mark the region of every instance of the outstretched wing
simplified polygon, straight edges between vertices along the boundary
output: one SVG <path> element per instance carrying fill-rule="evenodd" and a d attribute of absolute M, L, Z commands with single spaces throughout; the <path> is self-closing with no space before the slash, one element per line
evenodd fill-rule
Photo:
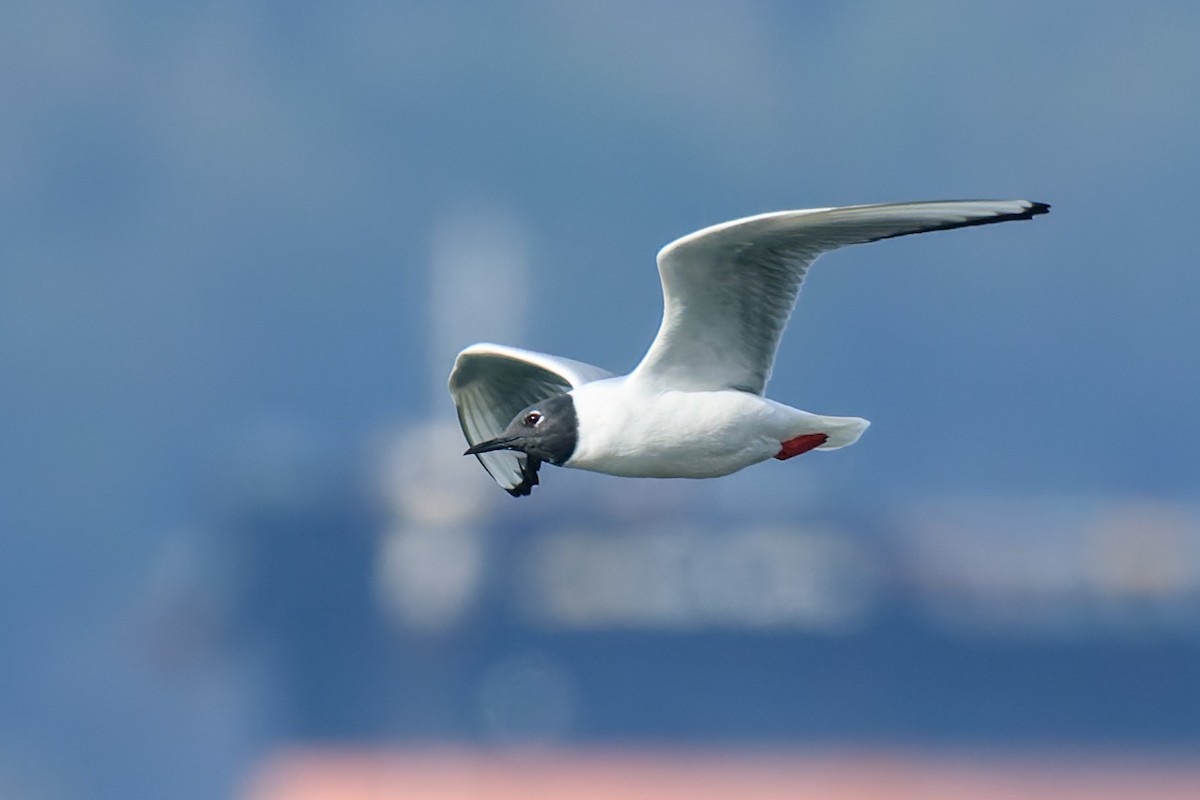
<path fill-rule="evenodd" d="M 762 395 L 768 381 L 780 339 L 810 265 L 820 254 L 843 246 L 930 231 L 1024 219 L 1048 212 L 1049 205 L 1023 200 L 1000 201 L 952 201 L 870 205 L 770 213 L 719 224 L 678 239 L 661 250 L 657 258 L 664 296 L 664 314 L 659 333 L 631 377 L 664 388 L 696 391 L 734 388 Z"/>
<path fill-rule="evenodd" d="M 494 438 L 502 433 L 517 413 L 528 406 L 591 381 L 612 377 L 612 373 L 585 363 L 502 345 L 483 343 L 467 347 L 457 357 L 449 379 L 449 389 L 456 405 L 461 426 L 470 446 Z M 538 461 L 516 451 L 499 450 L 478 454 L 477 458 L 499 485 L 514 496 L 528 495 L 537 481 Z"/>

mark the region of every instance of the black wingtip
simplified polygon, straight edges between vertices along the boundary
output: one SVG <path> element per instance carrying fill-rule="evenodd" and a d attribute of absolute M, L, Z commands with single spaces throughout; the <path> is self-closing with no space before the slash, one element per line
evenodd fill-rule
<path fill-rule="evenodd" d="M 1048 213 L 1051 207 L 1048 203 L 1029 201 L 1020 201 L 1029 203 L 1028 207 L 1019 211 L 997 214 L 964 220 L 947 222 L 925 226 L 915 229 L 903 231 L 878 237 L 869 241 L 874 242 L 921 233 L 986 225 L 1007 221 L 1030 220 L 1035 216 Z"/>

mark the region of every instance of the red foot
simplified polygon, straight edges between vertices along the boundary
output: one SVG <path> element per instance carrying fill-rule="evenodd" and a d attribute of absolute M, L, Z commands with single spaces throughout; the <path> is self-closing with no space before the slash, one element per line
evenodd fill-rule
<path fill-rule="evenodd" d="M 781 451 L 773 457 L 779 460 L 785 460 L 802 454 L 822 445 L 828 440 L 828 436 L 822 433 L 802 435 L 781 443 Z"/>

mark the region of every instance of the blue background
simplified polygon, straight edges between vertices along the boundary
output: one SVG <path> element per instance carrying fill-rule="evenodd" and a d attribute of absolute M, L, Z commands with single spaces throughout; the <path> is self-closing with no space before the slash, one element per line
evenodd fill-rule
<path fill-rule="evenodd" d="M 539 3 L 17 2 L 0 11 L 0 794 L 45 797 L 228 796 L 262 755 L 288 741 L 673 741 L 1183 747 L 1200 743 L 1200 511 L 1195 214 L 1200 172 L 1200 8 L 1191 3 Z M 634 482 L 549 470 L 532 499 L 510 502 L 478 469 L 453 475 L 476 497 L 456 521 L 436 521 L 377 490 L 398 458 L 401 474 L 437 459 L 401 435 L 452 414 L 442 387 L 455 348 L 495 338 L 627 371 L 656 331 L 661 307 L 653 253 L 678 235 L 733 217 L 787 208 L 960 197 L 1026 197 L 1055 207 L 1037 221 L 904 239 L 836 253 L 814 268 L 782 347 L 770 396 L 817 412 L 867 416 L 875 425 L 854 449 L 759 467 L 715 485 Z M 641 559 L 638 534 L 687 527 L 700 549 L 757 524 L 831 527 L 856 543 L 852 574 L 869 576 L 874 604 L 847 628 L 761 627 L 684 612 L 672 622 L 630 614 L 579 629 L 520 610 L 530 543 L 578 528 L 630 543 L 625 561 Z M 383 559 L 389 535 L 452 526 L 477 564 L 460 609 L 431 623 L 396 616 Z M 504 310 L 473 317 L 438 294 L 438 281 L 462 258 L 486 261 L 494 243 Z M 1094 541 L 1115 529 L 1118 579 L 1096 578 Z M 523 693 L 562 700 L 529 719 L 502 710 L 531 705 Z"/>

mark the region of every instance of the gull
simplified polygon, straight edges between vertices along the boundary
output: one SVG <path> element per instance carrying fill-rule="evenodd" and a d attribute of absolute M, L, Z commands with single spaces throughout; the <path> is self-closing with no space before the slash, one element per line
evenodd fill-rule
<path fill-rule="evenodd" d="M 627 477 L 709 478 L 727 475 L 770 458 L 785 460 L 812 450 L 832 450 L 855 443 L 870 423 L 863 418 L 820 415 L 783 405 L 764 396 L 780 340 L 810 266 L 819 255 L 844 246 L 926 232 L 1031 218 L 1049 211 L 1047 204 L 1022 200 L 975 200 L 880 204 L 774 212 L 734 220 L 700 230 L 668 244 L 656 256 L 664 301 L 662 323 L 647 353 L 631 373 L 621 376 L 579 361 L 492 343 L 473 344 L 458 354 L 448 384 L 469 449 L 496 482 L 513 496 L 530 495 L 543 463 Z"/>

